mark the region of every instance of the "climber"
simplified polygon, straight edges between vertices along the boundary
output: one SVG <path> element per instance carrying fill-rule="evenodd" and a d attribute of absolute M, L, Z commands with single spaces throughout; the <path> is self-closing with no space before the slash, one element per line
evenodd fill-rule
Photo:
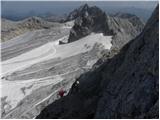
<path fill-rule="evenodd" d="M 58 96 L 60 96 L 60 98 L 63 97 L 66 92 L 65 90 L 61 89 L 60 89 L 58 93 Z"/>
<path fill-rule="evenodd" d="M 79 81 L 77 80 L 73 85 L 73 92 L 75 92 L 75 93 L 79 92 Z"/>

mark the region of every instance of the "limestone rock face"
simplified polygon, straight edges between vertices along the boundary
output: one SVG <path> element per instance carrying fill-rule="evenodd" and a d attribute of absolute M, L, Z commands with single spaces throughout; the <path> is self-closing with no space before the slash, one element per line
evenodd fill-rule
<path fill-rule="evenodd" d="M 159 7 L 157 7 L 149 20 L 141 34 L 131 41 L 124 46 L 119 53 L 112 58 L 103 61 L 104 57 L 103 59 L 95 65 L 91 71 L 84 74 L 78 79 L 80 83 L 78 92 L 74 92 L 74 85 L 68 95 L 55 102 L 51 104 L 43 110 L 37 118 L 107 118 L 111 119 L 116 118 L 159 118 L 159 109 L 158 105 L 159 101 L 159 55 L 159 16 Z"/>
<path fill-rule="evenodd" d="M 79 11 L 77 15 L 76 13 L 77 18 L 75 19 L 75 23 L 70 33 L 69 41 L 67 42 L 72 42 L 89 34 L 92 32 L 103 32 L 104 30 L 104 26 L 106 14 L 100 9 L 99 8 L 94 6 L 95 7 L 89 7 L 86 3 L 86 5 L 80 7 L 78 11 Z"/>
<path fill-rule="evenodd" d="M 142 30 L 144 26 L 144 23 L 137 17 L 133 15 L 128 16 L 124 15 L 110 16 L 108 15 L 96 6 L 90 7 L 86 4 L 87 5 L 82 6 L 78 9 L 74 10 L 69 16 L 70 20 L 75 19 L 75 23 L 72 29 L 71 30 L 68 42 L 72 42 L 77 40 L 91 33 L 92 32 L 101 32 L 105 34 L 106 35 L 112 35 L 113 37 L 113 43 L 115 46 L 120 48 L 130 40 L 137 36 Z M 124 16 L 126 17 L 121 17 Z"/>
<path fill-rule="evenodd" d="M 139 36 L 124 47 L 118 55 L 114 57 L 111 61 L 107 63 L 103 70 L 106 72 L 102 74 L 103 78 L 102 77 L 101 88 L 103 89 L 103 93 L 101 98 L 98 102 L 98 107 L 96 111 L 95 118 L 158 118 L 158 96 L 159 92 L 158 90 L 159 82 L 158 84 L 159 78 L 159 62 L 158 64 L 159 58 L 158 59 L 159 53 L 158 54 L 159 49 L 159 37 L 158 39 L 159 34 L 158 30 L 159 30 L 158 26 L 159 22 L 158 17 L 158 6 L 152 16 L 145 27 L 143 31 Z"/>

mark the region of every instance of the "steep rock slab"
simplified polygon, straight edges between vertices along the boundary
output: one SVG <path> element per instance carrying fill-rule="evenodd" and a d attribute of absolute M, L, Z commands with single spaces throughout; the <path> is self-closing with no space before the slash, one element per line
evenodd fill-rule
<path fill-rule="evenodd" d="M 158 88 L 159 70 L 158 65 L 159 57 L 158 59 L 159 53 L 158 54 L 159 48 L 159 40 L 158 35 L 159 37 L 158 26 L 159 22 L 158 15 L 158 6 L 152 16 L 145 27 L 143 32 L 135 39 L 123 48 L 119 55 L 115 57 L 109 62 L 104 65 L 102 76 L 101 88 L 103 89 L 102 97 L 100 99 L 98 103 L 97 111 L 95 117 L 98 118 L 158 118 L 158 109 L 154 106 L 157 106 L 158 98 L 158 92 L 159 94 Z M 150 113 L 154 107 L 156 109 L 154 114 L 150 114 Z"/>

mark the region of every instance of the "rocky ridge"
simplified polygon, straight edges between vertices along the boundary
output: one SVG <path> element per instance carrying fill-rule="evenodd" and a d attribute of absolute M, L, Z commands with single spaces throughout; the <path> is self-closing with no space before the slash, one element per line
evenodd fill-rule
<path fill-rule="evenodd" d="M 86 4 L 77 9 L 70 13 L 67 20 L 70 20 L 75 19 L 75 24 L 71 30 L 70 35 L 68 42 L 72 42 L 81 38 L 91 33 L 92 32 L 101 32 L 105 34 L 106 35 L 112 35 L 113 37 L 113 43 L 116 47 L 120 48 L 130 40 L 137 36 L 142 30 L 144 26 L 144 23 L 137 17 L 133 15 L 131 16 L 125 16 L 125 18 L 121 16 L 118 16 L 118 15 L 114 17 L 108 15 L 99 8 L 95 6 L 91 7 Z"/>
<path fill-rule="evenodd" d="M 27 18 L 21 21 L 11 21 L 3 18 L 2 21 L 1 26 L 2 24 L 2 42 L 6 41 L 7 40 L 11 39 L 28 31 L 40 29 L 48 29 L 52 27 L 61 26 L 57 23 L 55 23 L 46 21 L 41 18 L 37 17 L 29 17 L 31 18 Z"/>

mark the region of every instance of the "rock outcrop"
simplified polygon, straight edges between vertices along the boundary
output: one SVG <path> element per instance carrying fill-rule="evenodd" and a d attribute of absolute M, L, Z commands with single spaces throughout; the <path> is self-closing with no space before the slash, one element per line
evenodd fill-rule
<path fill-rule="evenodd" d="M 81 38 L 85 36 L 90 34 L 92 32 L 103 32 L 105 29 L 105 19 L 106 15 L 102 10 L 95 6 L 93 7 L 89 7 L 86 3 L 83 7 L 82 5 L 78 10 L 78 13 L 75 15 L 77 16 L 75 22 L 75 23 L 70 33 L 69 41 L 67 42 L 72 42 Z"/>
<path fill-rule="evenodd" d="M 136 30 L 139 32 L 141 32 L 143 29 L 142 24 L 144 27 L 145 23 L 145 22 L 135 15 L 127 13 L 119 13 L 121 12 L 117 13 L 113 16 L 116 17 L 124 19 L 128 19 L 131 23 L 134 27 L 135 25 Z"/>
<path fill-rule="evenodd" d="M 137 36 L 142 30 L 144 26 L 144 24 L 139 18 L 135 16 L 122 18 L 121 16 L 119 17 L 112 17 L 108 15 L 96 6 L 90 7 L 86 4 L 85 5 L 80 7 L 80 8 L 73 11 L 68 17 L 69 20 L 75 19 L 75 24 L 71 30 L 68 42 L 72 42 L 81 38 L 91 33 L 92 32 L 101 32 L 105 34 L 106 35 L 112 35 L 113 37 L 113 43 L 115 46 L 120 48 L 130 40 Z"/>
<path fill-rule="evenodd" d="M 159 118 L 159 66 L 159 16 L 159 7 L 157 6 L 154 12 L 149 20 L 146 25 L 142 33 L 123 47 L 119 53 L 112 58 L 104 61 L 102 60 L 106 58 L 103 58 L 93 67 L 92 71 L 88 72 L 77 79 L 80 83 L 78 92 L 74 92 L 75 86 L 73 86 L 68 95 L 58 100 L 51 104 L 43 110 L 37 118 L 100 118 L 107 118 L 111 119 L 116 118 Z"/>
<path fill-rule="evenodd" d="M 65 21 L 69 21 L 74 20 L 80 16 L 81 16 L 83 12 L 84 14 L 89 7 L 88 4 L 85 4 L 76 9 L 71 12 L 70 12 Z"/>

